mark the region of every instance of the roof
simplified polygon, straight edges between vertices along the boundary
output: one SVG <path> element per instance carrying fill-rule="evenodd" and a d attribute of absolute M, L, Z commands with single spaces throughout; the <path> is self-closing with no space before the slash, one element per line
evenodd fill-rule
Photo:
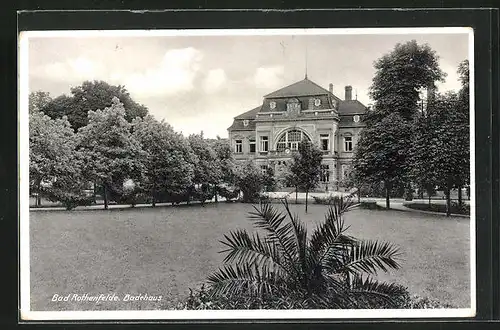
<path fill-rule="evenodd" d="M 306 78 L 302 80 L 287 86 L 264 96 L 266 98 L 272 98 L 283 97 L 296 96 L 317 95 L 330 94 L 330 92 L 310 80 Z"/>
<path fill-rule="evenodd" d="M 253 120 L 249 120 L 247 127 L 246 125 L 245 127 L 242 119 L 235 119 L 232 124 L 228 129 L 229 130 L 235 130 L 254 131 L 256 128 L 255 121 Z"/>
<path fill-rule="evenodd" d="M 340 115 L 355 114 L 362 114 L 366 112 L 367 110 L 366 106 L 365 106 L 360 102 L 357 100 L 345 100 L 340 102 L 339 103 L 339 107 L 338 111 Z"/>
<path fill-rule="evenodd" d="M 262 106 L 260 104 L 259 106 L 253 109 L 243 113 L 233 118 L 236 119 L 255 119 L 255 118 L 257 114 L 260 110 Z"/>

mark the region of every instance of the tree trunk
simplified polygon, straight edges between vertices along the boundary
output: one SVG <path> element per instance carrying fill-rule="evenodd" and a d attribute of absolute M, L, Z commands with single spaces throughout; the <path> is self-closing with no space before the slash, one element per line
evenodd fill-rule
<path fill-rule="evenodd" d="M 458 187 L 458 203 L 460 207 L 461 207 L 463 203 L 462 194 L 462 187 L 460 184 Z"/>
<path fill-rule="evenodd" d="M 153 181 L 152 194 L 152 207 L 156 207 L 156 181 Z"/>
<path fill-rule="evenodd" d="M 386 183 L 385 182 L 386 202 L 386 209 L 390 209 L 390 184 Z"/>
<path fill-rule="evenodd" d="M 295 202 L 297 205 L 298 201 L 298 188 L 296 185 L 295 189 L 296 187 L 295 192 Z"/>
<path fill-rule="evenodd" d="M 358 203 L 362 203 L 361 202 L 360 198 L 361 196 L 360 197 L 361 189 L 359 186 L 357 189 L 357 195 Z"/>
<path fill-rule="evenodd" d="M 93 203 L 96 204 L 97 204 L 97 197 L 96 199 L 97 191 L 97 184 L 95 180 L 93 182 Z"/>
<path fill-rule="evenodd" d="M 306 195 L 305 207 L 305 211 L 307 214 L 308 210 L 308 194 L 309 190 L 307 188 L 306 193 L 305 197 Z"/>
<path fill-rule="evenodd" d="M 214 185 L 214 191 L 215 203 L 218 203 L 218 199 L 217 192 L 218 192 L 217 185 Z"/>
<path fill-rule="evenodd" d="M 428 201 L 429 207 L 430 209 L 431 201 L 431 197 L 429 193 L 428 196 Z"/>
<path fill-rule="evenodd" d="M 41 206 L 41 180 L 38 180 L 37 185 L 37 191 L 36 206 L 39 207 Z"/>
<path fill-rule="evenodd" d="M 446 199 L 446 216 L 450 216 L 451 212 L 451 205 L 450 190 L 449 186 L 447 186 L 445 191 Z"/>
<path fill-rule="evenodd" d="M 108 199 L 107 186 L 108 185 L 104 184 L 103 185 L 104 194 L 103 192 L 104 197 L 103 195 L 104 201 L 104 209 L 107 210 L 108 208 Z"/>

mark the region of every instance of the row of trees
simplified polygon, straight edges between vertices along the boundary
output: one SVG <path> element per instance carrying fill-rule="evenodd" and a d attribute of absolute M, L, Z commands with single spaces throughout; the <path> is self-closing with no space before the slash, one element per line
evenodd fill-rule
<path fill-rule="evenodd" d="M 353 165 L 353 180 L 357 186 L 383 184 L 385 189 L 387 209 L 390 207 L 390 195 L 393 190 L 402 187 L 410 194 L 414 187 L 427 190 L 429 196 L 436 187 L 444 191 L 447 201 L 447 213 L 449 214 L 451 202 L 450 191 L 454 188 L 458 188 L 460 205 L 462 187 L 468 185 L 470 169 L 469 157 L 469 62 L 465 60 L 459 65 L 458 72 L 462 86 L 458 93 L 450 92 L 443 94 L 437 93 L 435 83 L 444 80 L 445 74 L 439 67 L 437 54 L 427 45 L 418 45 L 415 40 L 402 44 L 398 44 L 392 52 L 379 59 L 375 64 L 376 72 L 370 92 L 372 98 L 375 102 L 374 107 L 367 115 L 365 128 L 356 147 Z M 422 96 L 427 93 L 426 101 Z"/>
<path fill-rule="evenodd" d="M 30 191 L 37 193 L 39 206 L 42 194 L 52 200 L 63 202 L 69 208 L 92 201 L 88 194 L 89 187 L 103 197 L 105 209 L 110 201 L 133 203 L 140 199 L 156 204 L 157 201 L 188 201 L 192 199 L 204 200 L 213 198 L 220 184 L 231 184 L 235 182 L 235 173 L 230 148 L 225 140 L 206 140 L 202 134 L 192 134 L 187 139 L 166 123 L 155 119 L 145 111 L 132 118 L 130 108 L 138 106 L 132 99 L 123 104 L 118 96 L 130 98 L 125 90 L 102 82 L 86 82 L 81 86 L 71 91 L 89 90 L 103 99 L 96 98 L 84 107 L 54 112 L 54 103 L 58 104 L 63 97 L 53 99 L 45 92 L 34 92 L 30 96 Z M 69 113 L 81 119 L 85 112 L 86 120 L 71 121 Z M 88 108 L 109 103 L 106 107 L 93 109 Z M 105 101 L 110 96 L 110 102 Z M 117 96 L 112 96 L 115 91 Z"/>

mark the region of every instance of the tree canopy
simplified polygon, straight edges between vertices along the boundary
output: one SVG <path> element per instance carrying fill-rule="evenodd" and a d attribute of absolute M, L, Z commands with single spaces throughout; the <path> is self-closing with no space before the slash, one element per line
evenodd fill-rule
<path fill-rule="evenodd" d="M 407 160 L 411 143 L 412 126 L 410 122 L 406 121 L 399 113 L 393 112 L 384 117 L 379 121 L 372 124 L 364 128 L 361 134 L 355 150 L 353 162 L 353 167 L 357 178 L 369 184 L 376 184 L 384 181 L 387 197 L 391 189 L 397 182 L 407 180 Z"/>
<path fill-rule="evenodd" d="M 372 112 L 371 118 L 379 118 L 388 113 L 396 111 L 405 119 L 411 119 L 417 108 L 417 103 L 419 100 L 419 93 L 421 89 L 426 89 L 433 90 L 436 81 L 444 81 L 445 73 L 440 69 L 438 61 L 439 58 L 435 51 L 430 48 L 429 44 L 420 45 L 414 40 L 403 44 L 398 43 L 393 50 L 393 51 L 383 56 L 374 63 L 376 72 L 370 90 L 370 96 L 375 102 L 375 112 Z"/>
<path fill-rule="evenodd" d="M 42 110 L 48 103 L 52 101 L 52 99 L 50 95 L 50 93 L 42 91 L 38 90 L 40 91 L 31 92 L 29 95 L 29 112 L 30 114 L 35 111 L 42 111 Z"/>
<path fill-rule="evenodd" d="M 154 206 L 158 196 L 161 195 L 165 196 L 182 193 L 187 190 L 192 183 L 194 172 L 195 156 L 186 140 L 180 133 L 176 133 L 171 126 L 164 122 L 159 122 L 148 114 L 145 118 L 135 118 L 132 123 L 132 135 L 136 140 L 140 142 L 142 149 L 145 153 L 143 160 L 145 172 L 144 190 L 151 193 Z"/>
<path fill-rule="evenodd" d="M 123 185 L 124 180 L 129 178 L 139 182 L 143 171 L 141 159 L 143 155 L 140 143 L 131 134 L 131 124 L 125 120 L 125 110 L 122 103 L 115 97 L 112 101 L 112 105 L 101 110 L 94 111 L 90 110 L 88 113 L 88 124 L 78 130 L 78 148 L 85 156 L 87 161 L 84 170 L 90 180 L 96 181 L 102 184 L 104 188 L 104 194 L 105 206 L 107 209 L 107 204 L 108 192 L 114 188 L 114 184 L 117 184 L 116 188 L 120 189 Z"/>
<path fill-rule="evenodd" d="M 133 100 L 124 86 L 119 85 L 117 86 L 108 84 L 107 82 L 94 80 L 95 81 L 84 81 L 81 85 L 71 88 L 71 95 L 62 95 L 55 98 L 46 104 L 41 110 L 52 118 L 59 118 L 63 116 L 67 116 L 69 121 L 74 129 L 77 130 L 88 123 L 88 112 L 112 106 L 112 100 L 115 96 L 123 105 L 125 112 L 124 118 L 130 122 L 137 117 L 144 117 L 148 112 L 147 108 Z"/>
<path fill-rule="evenodd" d="M 223 174 L 218 160 L 217 153 L 208 141 L 204 138 L 202 133 L 200 134 L 191 134 L 188 138 L 189 143 L 193 151 L 197 158 L 194 173 L 194 183 L 199 184 L 218 184 L 221 180 Z"/>

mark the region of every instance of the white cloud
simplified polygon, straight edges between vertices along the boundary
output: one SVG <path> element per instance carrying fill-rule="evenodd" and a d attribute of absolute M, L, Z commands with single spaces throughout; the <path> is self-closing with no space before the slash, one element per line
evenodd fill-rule
<path fill-rule="evenodd" d="M 209 93 L 213 93 L 223 88 L 225 82 L 226 82 L 227 78 L 224 70 L 220 68 L 216 68 L 218 69 L 213 69 L 209 71 L 205 79 L 203 87 L 206 92 Z"/>
<path fill-rule="evenodd" d="M 85 80 L 89 80 L 102 78 L 105 74 L 105 66 L 100 62 L 96 62 L 84 57 L 80 57 L 71 59 L 61 62 L 55 62 L 47 64 L 36 69 L 32 73 L 33 75 L 57 81 L 79 82 Z"/>
<path fill-rule="evenodd" d="M 258 67 L 253 77 L 252 83 L 254 83 L 256 88 L 262 88 L 267 89 L 279 87 L 281 86 L 283 82 L 284 70 L 284 66 L 274 66 L 270 67 Z"/>
<path fill-rule="evenodd" d="M 194 48 L 190 47 L 181 49 L 173 49 L 166 52 L 158 66 L 143 72 L 130 74 L 125 79 L 124 84 L 130 92 L 139 97 L 145 97 L 166 95 L 170 95 L 179 92 L 192 90 L 194 86 L 193 82 L 200 68 L 200 62 L 202 58 L 202 53 Z"/>

